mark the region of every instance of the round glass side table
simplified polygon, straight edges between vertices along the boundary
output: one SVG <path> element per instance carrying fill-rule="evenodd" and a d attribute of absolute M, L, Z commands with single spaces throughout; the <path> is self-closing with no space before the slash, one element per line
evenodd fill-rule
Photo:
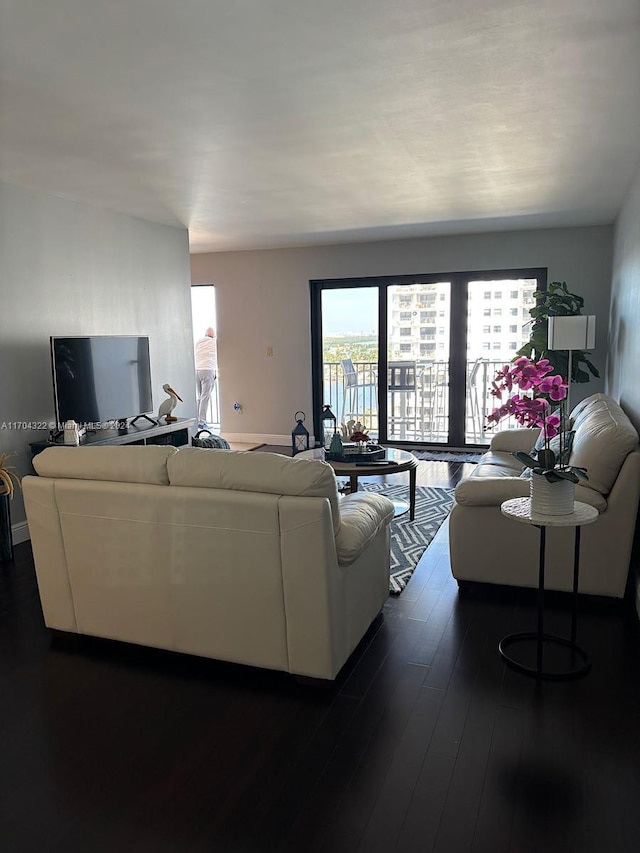
<path fill-rule="evenodd" d="M 502 503 L 501 511 L 504 516 L 518 522 L 536 526 L 540 531 L 538 594 L 537 613 L 537 632 L 521 632 L 508 635 L 501 640 L 498 648 L 503 660 L 512 668 L 526 675 L 548 680 L 565 680 L 580 677 L 589 671 L 591 664 L 589 656 L 576 642 L 580 541 L 581 526 L 595 522 L 599 515 L 598 510 L 587 504 L 580 502 L 574 502 L 574 510 L 571 514 L 553 516 L 532 514 L 530 498 L 515 498 Z M 543 625 L 544 605 L 546 527 L 575 527 L 573 582 L 573 601 L 570 638 L 545 633 Z M 569 648 L 572 653 L 572 664 L 570 668 L 559 671 L 544 669 L 543 655 L 545 643 Z M 517 644 L 536 642 L 536 666 L 532 667 L 516 659 L 509 651 Z"/>

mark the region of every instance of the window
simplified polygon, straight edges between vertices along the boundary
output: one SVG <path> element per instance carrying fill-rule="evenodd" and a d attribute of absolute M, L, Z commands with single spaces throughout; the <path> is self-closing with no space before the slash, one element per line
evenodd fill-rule
<path fill-rule="evenodd" d="M 413 441 L 457 447 L 486 443 L 484 432 L 470 419 L 468 379 L 471 369 L 481 357 L 495 366 L 511 359 L 528 337 L 529 306 L 522 301 L 525 289 L 533 300 L 533 292 L 546 287 L 546 270 L 534 268 L 469 272 L 401 274 L 397 275 L 311 281 L 313 408 L 313 428 L 318 431 L 323 404 L 330 403 L 338 419 L 353 407 L 380 442 Z M 386 390 L 388 373 L 386 369 L 389 361 L 412 361 L 423 381 L 417 382 L 415 395 L 406 395 L 402 402 L 407 411 L 418 413 L 400 423 L 398 397 L 391 401 Z M 344 358 L 352 359 L 359 375 L 373 367 L 374 384 L 352 395 L 345 389 Z M 433 399 L 436 372 L 447 385 L 447 393 Z M 484 423 L 485 409 L 496 402 L 479 394 L 480 423 Z M 492 368 L 485 364 L 489 381 L 493 374 Z"/>

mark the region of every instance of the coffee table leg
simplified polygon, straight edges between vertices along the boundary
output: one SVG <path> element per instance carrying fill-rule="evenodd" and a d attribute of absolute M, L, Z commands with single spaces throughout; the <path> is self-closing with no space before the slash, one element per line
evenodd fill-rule
<path fill-rule="evenodd" d="M 358 477 L 355 475 L 350 475 L 349 479 L 350 483 L 350 493 L 354 493 L 358 491 Z"/>
<path fill-rule="evenodd" d="M 410 521 L 414 521 L 415 517 L 416 495 L 417 468 L 412 468 L 409 470 L 410 488 Z"/>

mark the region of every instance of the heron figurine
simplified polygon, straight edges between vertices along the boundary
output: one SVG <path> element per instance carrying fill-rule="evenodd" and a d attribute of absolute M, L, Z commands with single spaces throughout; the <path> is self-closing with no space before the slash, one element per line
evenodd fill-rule
<path fill-rule="evenodd" d="M 163 401 L 158 410 L 158 419 L 164 417 L 166 423 L 176 422 L 177 418 L 172 413 L 176 406 L 178 401 L 182 402 L 182 399 L 172 387 L 167 383 L 162 386 L 164 391 L 170 396 L 167 399 Z"/>

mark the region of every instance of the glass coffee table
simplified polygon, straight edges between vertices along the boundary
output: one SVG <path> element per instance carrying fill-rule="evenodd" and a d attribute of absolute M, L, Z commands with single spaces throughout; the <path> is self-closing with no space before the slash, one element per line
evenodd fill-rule
<path fill-rule="evenodd" d="M 378 476 L 394 474 L 408 471 L 410 499 L 408 504 L 404 501 L 392 498 L 395 508 L 395 516 L 401 515 L 409 510 L 411 522 L 415 517 L 416 491 L 416 474 L 419 460 L 410 452 L 393 448 L 386 448 L 384 459 L 367 462 L 342 462 L 326 460 L 324 448 L 316 448 L 296 454 L 300 458 L 317 459 L 328 462 L 333 468 L 337 476 L 349 478 L 350 491 L 355 493 L 358 489 L 358 478 L 365 476 Z"/>

